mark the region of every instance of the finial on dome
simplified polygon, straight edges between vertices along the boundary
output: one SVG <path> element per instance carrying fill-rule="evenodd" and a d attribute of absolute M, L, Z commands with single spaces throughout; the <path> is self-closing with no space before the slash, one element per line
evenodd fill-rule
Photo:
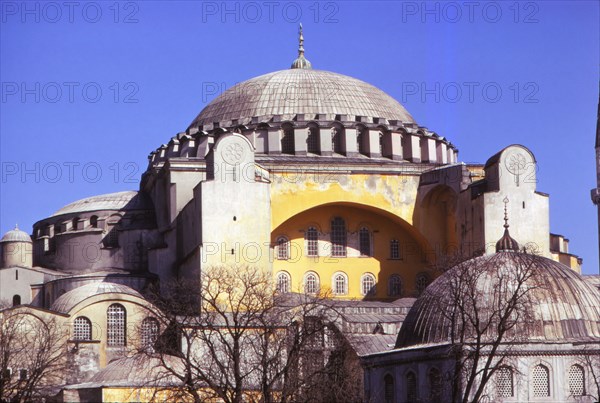
<path fill-rule="evenodd" d="M 298 58 L 292 63 L 291 68 L 294 69 L 312 69 L 312 65 L 304 56 L 304 49 L 303 44 L 304 40 L 302 22 L 299 25 L 299 39 Z"/>
<path fill-rule="evenodd" d="M 19 230 L 18 225 L 18 223 L 15 223 L 15 228 L 13 229 L 18 230 Z"/>
<path fill-rule="evenodd" d="M 509 233 L 509 227 L 508 220 L 507 207 L 509 200 L 506 196 L 503 201 L 504 203 L 504 234 L 496 244 L 496 252 L 507 251 L 519 251 L 519 246 L 516 240 L 511 237 Z"/>

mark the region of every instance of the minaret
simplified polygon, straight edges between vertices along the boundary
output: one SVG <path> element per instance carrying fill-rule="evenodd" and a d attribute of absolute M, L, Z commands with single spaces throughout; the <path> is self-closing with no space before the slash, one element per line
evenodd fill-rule
<path fill-rule="evenodd" d="M 598 231 L 599 245 L 598 243 L 599 258 L 600 260 L 600 89 L 599 92 L 599 97 L 597 117 L 596 136 L 595 144 L 596 162 L 597 183 L 597 187 L 591 191 L 591 195 L 593 203 L 597 206 L 598 212 Z M 600 273 L 600 266 L 599 271 Z"/>
<path fill-rule="evenodd" d="M 298 58 L 291 64 L 291 69 L 312 69 L 312 65 L 304 56 L 304 49 L 303 45 L 304 41 L 302 24 L 300 22 L 299 29 L 299 39 Z"/>

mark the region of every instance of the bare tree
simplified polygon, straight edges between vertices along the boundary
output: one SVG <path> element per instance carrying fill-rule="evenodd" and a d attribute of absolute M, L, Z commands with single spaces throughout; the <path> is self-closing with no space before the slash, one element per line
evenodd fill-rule
<path fill-rule="evenodd" d="M 423 304 L 436 318 L 429 321 L 443 323 L 442 334 L 428 335 L 438 341 L 448 341 L 450 346 L 449 354 L 453 362 L 453 368 L 448 375 L 451 387 L 451 402 L 480 402 L 488 398 L 486 388 L 498 370 L 507 364 L 507 358 L 511 356 L 512 344 L 527 336 L 527 331 L 522 327 L 532 323 L 531 300 L 534 290 L 541 286 L 530 280 L 535 273 L 537 256 L 522 252 L 513 251 L 479 257 L 454 265 L 435 283 L 426 289 L 423 297 L 418 300 L 417 304 Z M 422 335 L 400 333 L 401 340 L 409 340 Z M 442 396 L 430 396 L 434 401 Z M 416 320 L 408 316 L 407 321 Z"/>
<path fill-rule="evenodd" d="M 62 328 L 57 319 L 41 311 L 34 310 L 28 307 L 22 306 L 0 311 L 0 401 L 23 402 L 32 402 L 41 401 L 56 394 L 63 381 L 62 377 L 66 368 L 65 354 L 66 350 L 66 338 Z"/>
<path fill-rule="evenodd" d="M 182 397 L 198 402 L 215 399 L 233 403 L 245 401 L 270 402 L 308 401 L 311 387 L 324 379 L 318 375 L 326 372 L 329 355 L 339 344 L 341 334 L 335 333 L 333 324 L 338 315 L 332 300 L 325 295 L 281 294 L 276 293 L 271 274 L 254 267 L 238 267 L 221 266 L 205 269 L 198 285 L 188 281 L 170 284 L 162 288 L 162 294 L 155 293 L 151 300 L 163 313 L 161 320 L 166 330 L 152 348 L 143 348 L 141 353 L 157 358 L 160 366 L 173 378 L 178 380 L 176 387 L 168 386 Z M 177 365 L 172 364 L 174 359 L 178 361 Z"/>
<path fill-rule="evenodd" d="M 594 389 L 595 390 L 588 390 L 587 394 L 593 397 L 596 402 L 600 401 L 600 350 L 597 348 L 587 348 L 582 355 L 582 360 L 585 365 L 586 372 L 588 373 L 591 379 L 591 383 Z"/>

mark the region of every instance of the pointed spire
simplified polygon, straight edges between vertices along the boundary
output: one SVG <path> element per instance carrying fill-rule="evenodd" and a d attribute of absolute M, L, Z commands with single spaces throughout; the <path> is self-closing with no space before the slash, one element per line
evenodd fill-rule
<path fill-rule="evenodd" d="M 506 196 L 503 201 L 504 203 L 504 234 L 496 244 L 496 252 L 509 251 L 519 251 L 519 246 L 516 240 L 511 237 L 509 233 L 508 215 L 507 211 L 507 207 L 509 200 Z"/>
<path fill-rule="evenodd" d="M 303 42 L 304 44 L 303 29 L 301 22 L 299 25 L 299 37 L 298 58 L 292 63 L 291 68 L 294 69 L 312 69 L 312 65 L 304 56 L 304 49 Z"/>

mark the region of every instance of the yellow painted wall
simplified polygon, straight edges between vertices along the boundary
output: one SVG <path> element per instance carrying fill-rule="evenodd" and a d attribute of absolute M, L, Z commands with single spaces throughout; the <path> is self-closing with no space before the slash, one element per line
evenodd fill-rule
<path fill-rule="evenodd" d="M 400 219 L 381 212 L 375 212 L 368 206 L 343 204 L 329 205 L 309 209 L 290 218 L 272 231 L 272 243 L 276 244 L 278 238 L 284 236 L 290 240 L 290 260 L 274 260 L 274 275 L 281 271 L 287 271 L 291 277 L 291 291 L 303 293 L 303 282 L 306 272 L 313 271 L 318 275 L 322 291 L 327 291 L 331 286 L 332 278 L 337 271 L 344 272 L 348 277 L 348 294 L 342 298 L 363 298 L 361 291 L 361 276 L 366 273 L 372 273 L 376 279 L 376 298 L 388 298 L 388 277 L 393 274 L 401 275 L 403 296 L 415 296 L 415 279 L 418 274 L 427 270 L 422 247 L 411 231 L 411 227 Z M 304 233 L 310 225 L 316 227 L 319 232 L 319 241 L 330 242 L 331 221 L 336 215 L 345 219 L 348 235 L 348 255 L 360 254 L 351 247 L 350 236 L 358 237 L 358 232 L 363 225 L 369 228 L 372 234 L 372 257 L 330 257 L 330 253 L 317 257 L 307 257 L 305 251 Z M 391 239 L 397 239 L 400 245 L 401 259 L 397 260 L 390 259 L 390 243 Z"/>

